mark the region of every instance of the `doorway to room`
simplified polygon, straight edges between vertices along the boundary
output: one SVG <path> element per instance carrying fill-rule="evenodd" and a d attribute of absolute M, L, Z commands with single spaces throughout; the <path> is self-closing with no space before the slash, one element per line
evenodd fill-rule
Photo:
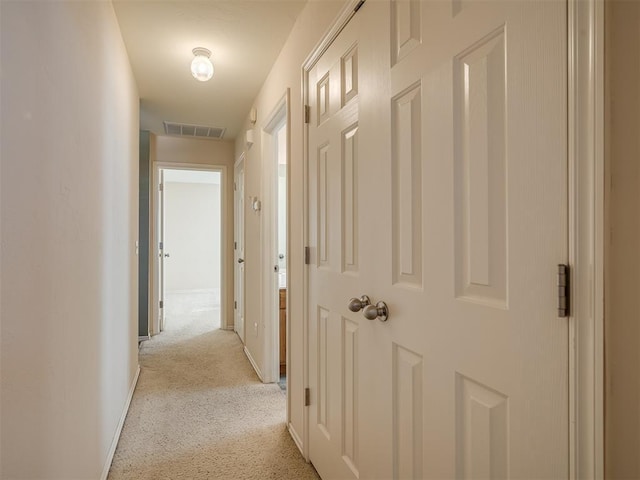
<path fill-rule="evenodd" d="M 221 254 L 222 218 L 221 171 L 166 168 L 160 168 L 161 187 L 158 212 L 160 309 L 159 320 L 160 331 L 187 328 L 196 323 L 207 329 L 217 329 L 221 327 L 221 284 L 222 258 Z"/>
<path fill-rule="evenodd" d="M 289 154 L 288 127 L 288 90 L 269 115 L 263 131 L 263 153 L 267 167 L 264 178 L 268 201 L 267 216 L 269 223 L 267 230 L 269 241 L 269 257 L 267 287 L 267 308 L 271 309 L 267 323 L 266 346 L 270 381 L 277 381 L 283 390 L 287 390 L 288 354 L 287 349 L 288 327 L 288 282 L 287 277 L 288 255 L 288 164 Z"/>

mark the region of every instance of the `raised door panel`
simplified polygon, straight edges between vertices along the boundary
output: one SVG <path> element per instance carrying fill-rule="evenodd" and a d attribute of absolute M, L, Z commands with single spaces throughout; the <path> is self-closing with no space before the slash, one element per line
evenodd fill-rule
<path fill-rule="evenodd" d="M 504 27 L 501 27 L 456 57 L 454 61 L 454 102 L 455 106 L 454 127 L 455 150 L 456 258 L 456 293 L 457 297 L 501 308 L 508 308 L 507 289 L 507 176 L 505 107 L 506 109 L 506 75 Z"/>

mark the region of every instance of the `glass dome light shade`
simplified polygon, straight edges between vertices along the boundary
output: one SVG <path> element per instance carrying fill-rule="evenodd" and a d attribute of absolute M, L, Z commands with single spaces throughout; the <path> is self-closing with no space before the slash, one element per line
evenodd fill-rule
<path fill-rule="evenodd" d="M 203 48 L 195 48 L 193 51 L 195 57 L 192 61 L 191 66 L 191 73 L 196 80 L 204 82 L 212 78 L 214 71 L 213 65 L 209 57 L 212 53 L 208 50 Z"/>

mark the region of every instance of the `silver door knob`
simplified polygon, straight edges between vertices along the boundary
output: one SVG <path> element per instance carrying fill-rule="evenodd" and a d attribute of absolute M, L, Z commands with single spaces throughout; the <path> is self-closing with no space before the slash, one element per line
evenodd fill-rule
<path fill-rule="evenodd" d="M 165 252 L 164 257 L 168 257 L 166 258 L 170 257 L 170 254 L 168 253 L 166 253 Z"/>
<path fill-rule="evenodd" d="M 244 263 L 244 259 L 243 258 L 239 258 L 237 261 L 237 263 L 241 264 Z"/>
<path fill-rule="evenodd" d="M 367 295 L 363 295 L 359 298 L 354 298 L 350 299 L 348 306 L 349 310 L 353 312 L 358 312 L 370 304 L 370 300 Z"/>
<path fill-rule="evenodd" d="M 387 322 L 389 314 L 389 310 L 385 302 L 381 301 L 374 305 L 369 305 L 365 307 L 363 313 L 366 318 L 370 320 L 374 320 L 377 318 L 382 322 Z"/>

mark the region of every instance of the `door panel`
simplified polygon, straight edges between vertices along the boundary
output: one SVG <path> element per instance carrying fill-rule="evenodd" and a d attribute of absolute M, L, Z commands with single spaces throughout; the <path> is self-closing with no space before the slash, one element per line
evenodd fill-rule
<path fill-rule="evenodd" d="M 566 2 L 560 1 L 395 1 L 366 2 L 308 75 L 312 117 L 309 129 L 309 232 L 314 258 L 309 270 L 310 372 L 310 456 L 323 478 L 562 478 L 568 476 L 568 325 L 556 316 L 555 266 L 567 260 Z M 349 298 L 366 294 L 389 305 L 389 321 L 368 320 L 346 308 Z M 356 95 L 344 91 L 357 78 Z"/>

